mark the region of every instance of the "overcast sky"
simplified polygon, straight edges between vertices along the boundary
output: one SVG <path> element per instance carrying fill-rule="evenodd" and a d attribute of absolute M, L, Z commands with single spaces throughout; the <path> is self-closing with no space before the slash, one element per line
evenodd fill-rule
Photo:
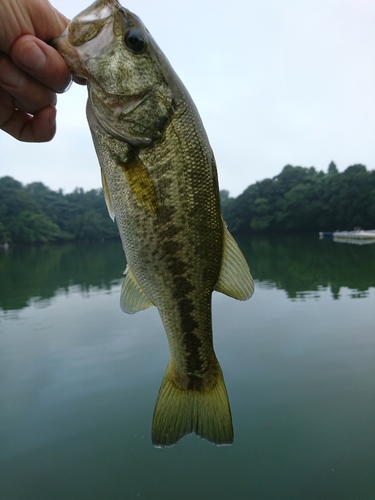
<path fill-rule="evenodd" d="M 278 174 L 286 164 L 314 167 L 325 172 L 332 159 L 340 171 L 355 163 L 365 164 L 372 171 L 375 167 L 375 0 L 188 0 L 129 0 L 124 6 L 139 15 L 187 87 L 200 112 L 217 160 L 220 188 L 229 190 L 232 196 L 237 196 L 250 184 Z M 80 186 L 86 190 L 100 187 L 100 173 L 85 116 L 86 88 L 74 86 L 58 100 L 58 131 L 52 142 L 47 144 L 22 144 L 0 131 L 0 176 L 9 175 L 24 183 L 41 181 L 52 189 L 62 188 L 67 193 Z M 70 18 L 89 5 L 85 0 L 51 0 L 52 4 Z"/>

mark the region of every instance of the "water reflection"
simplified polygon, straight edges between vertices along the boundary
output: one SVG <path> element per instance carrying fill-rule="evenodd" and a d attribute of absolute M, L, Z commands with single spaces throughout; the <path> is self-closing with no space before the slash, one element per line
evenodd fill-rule
<path fill-rule="evenodd" d="M 337 243 L 342 243 L 358 245 L 366 245 L 375 244 L 375 239 L 366 239 L 360 240 L 362 239 L 355 240 L 357 239 L 345 239 L 341 238 L 339 239 L 333 238 L 333 241 Z"/>
<path fill-rule="evenodd" d="M 270 286 L 285 290 L 290 299 L 311 298 L 316 299 L 320 297 L 323 290 L 329 289 L 336 300 L 340 297 L 340 288 L 345 287 L 350 289 L 352 298 L 367 297 L 369 288 L 375 286 L 375 245 L 337 245 L 333 240 L 319 240 L 316 234 L 289 235 L 279 234 L 248 237 L 242 235 L 236 238 L 249 263 L 253 276 L 261 286 Z M 118 284 L 122 279 L 125 262 L 121 244 L 117 240 L 106 242 L 87 242 L 71 244 L 10 247 L 9 251 L 0 251 L 0 307 L 4 310 L 17 310 L 26 307 L 31 300 L 45 300 L 54 297 L 59 290 L 69 291 L 69 287 L 78 286 L 83 293 L 94 287 L 101 289 L 110 289 L 114 283 Z"/>
<path fill-rule="evenodd" d="M 340 297 L 340 289 L 346 287 L 353 290 L 352 298 L 367 296 L 369 288 L 375 286 L 375 246 L 338 245 L 332 240 L 319 240 L 318 235 L 314 233 L 297 235 L 277 234 L 252 237 L 241 237 L 237 239 L 249 263 L 254 278 L 261 282 L 268 283 L 277 288 L 285 290 L 290 299 L 305 297 L 319 298 L 323 290 L 329 289 L 336 300 Z"/>
<path fill-rule="evenodd" d="M 125 268 L 125 259 L 119 240 L 104 242 L 85 242 L 56 245 L 12 246 L 6 251 L 0 251 L 0 307 L 4 310 L 15 310 L 25 308 L 32 299 L 44 301 L 55 296 L 58 290 L 68 292 L 70 287 L 78 286 L 82 292 L 87 292 L 93 287 L 101 289 L 110 289 L 112 285 L 122 279 L 122 275 Z"/>
<path fill-rule="evenodd" d="M 315 236 L 276 236 L 239 239 L 259 285 L 253 298 L 245 303 L 214 293 L 213 306 L 215 348 L 225 374 L 235 425 L 235 446 L 215 447 L 193 437 L 184 439 L 179 445 L 163 451 L 152 448 L 150 438 L 152 411 L 168 357 L 167 339 L 156 307 L 134 315 L 124 315 L 118 306 L 124 261 L 120 242 L 8 249 L 8 253 L 0 251 L 0 297 L 2 307 L 17 311 L 0 315 L 0 498 L 52 500 L 159 498 L 185 500 L 207 498 L 239 500 L 250 498 L 266 500 L 375 499 L 375 408 L 374 393 L 375 319 L 374 254 L 365 248 L 320 241 Z M 340 287 L 340 300 L 332 300 L 331 279 Z M 34 307 L 47 302 L 48 308 Z"/>

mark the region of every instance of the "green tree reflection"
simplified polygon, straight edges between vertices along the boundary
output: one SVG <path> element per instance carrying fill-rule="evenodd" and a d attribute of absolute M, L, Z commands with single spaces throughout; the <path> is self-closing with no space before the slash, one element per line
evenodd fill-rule
<path fill-rule="evenodd" d="M 282 234 L 260 235 L 245 237 L 240 235 L 236 238 L 244 253 L 249 263 L 253 277 L 260 282 L 270 282 L 279 289 L 285 290 L 289 298 L 295 298 L 303 296 L 305 292 L 318 292 L 323 288 L 330 288 L 333 298 L 339 298 L 341 287 L 346 287 L 356 292 L 351 297 L 359 297 L 371 287 L 375 287 L 375 245 L 367 245 L 361 246 L 335 242 L 331 240 L 318 240 L 318 234 Z"/>
<path fill-rule="evenodd" d="M 123 251 L 119 240 L 113 240 L 105 242 L 87 242 L 31 246 L 10 246 L 9 250 L 0 250 L 0 308 L 5 310 L 20 309 L 26 307 L 31 300 L 43 300 L 52 298 L 57 292 L 63 290 L 68 291 L 71 286 L 78 286 L 82 292 L 88 291 L 93 287 L 101 289 L 110 289 L 113 284 L 120 282 L 126 265 Z"/>
<path fill-rule="evenodd" d="M 375 245 L 359 246 L 318 239 L 318 234 L 302 234 L 240 235 L 236 238 L 248 261 L 254 278 L 259 282 L 267 283 L 285 291 L 290 299 L 295 299 L 315 291 L 314 296 L 318 296 L 321 289 L 330 289 L 334 298 L 339 299 L 342 286 L 351 289 L 353 298 L 364 296 L 370 287 L 375 287 Z M 115 241 L 70 243 L 49 245 L 10 247 L 9 251 L 0 250 L 0 307 L 4 310 L 15 310 L 25 308 L 31 300 L 43 300 L 51 298 L 63 290 L 68 291 L 70 287 L 77 286 L 83 292 L 90 291 L 93 287 L 110 290 L 113 285 L 121 282 L 125 264 L 124 255 L 119 240 Z"/>

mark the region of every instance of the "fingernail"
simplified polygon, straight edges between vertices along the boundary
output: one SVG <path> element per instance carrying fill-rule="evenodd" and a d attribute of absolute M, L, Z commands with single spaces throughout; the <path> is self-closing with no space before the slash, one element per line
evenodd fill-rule
<path fill-rule="evenodd" d="M 44 53 L 36 43 L 28 41 L 28 42 L 23 43 L 23 47 L 19 49 L 19 53 L 17 58 L 19 63 L 20 63 L 26 68 L 30 70 L 37 71 L 41 69 L 45 66 L 46 62 L 46 57 Z"/>
<path fill-rule="evenodd" d="M 62 93 L 63 93 L 67 92 L 71 87 L 72 85 L 72 80 L 70 80 L 70 81 L 63 91 Z"/>
<path fill-rule="evenodd" d="M 25 77 L 23 73 L 17 68 L 6 58 L 1 61 L 0 59 L 0 80 L 1 82 L 14 88 L 20 88 L 25 81 Z"/>

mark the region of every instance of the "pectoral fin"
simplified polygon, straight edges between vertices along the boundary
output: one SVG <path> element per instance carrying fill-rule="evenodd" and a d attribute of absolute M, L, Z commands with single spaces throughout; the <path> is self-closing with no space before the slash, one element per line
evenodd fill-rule
<path fill-rule="evenodd" d="M 234 239 L 226 227 L 224 228 L 224 251 L 222 265 L 219 279 L 215 287 L 215 290 L 222 293 L 239 300 L 246 300 L 251 297 L 254 291 L 254 283 L 247 263 L 245 258 Z"/>
<path fill-rule="evenodd" d="M 109 214 L 112 220 L 114 221 L 115 217 L 115 215 L 113 205 L 110 194 L 106 178 L 104 173 L 102 169 L 101 170 L 101 176 L 103 189 L 105 200 Z"/>
<path fill-rule="evenodd" d="M 126 275 L 122 285 L 120 301 L 120 307 L 125 313 L 132 314 L 145 309 L 154 305 L 151 301 L 146 295 L 131 271 L 128 266 L 125 272 Z"/>
<path fill-rule="evenodd" d="M 120 165 L 126 177 L 128 183 L 138 203 L 155 216 L 158 206 L 158 201 L 154 185 L 146 167 L 136 153 L 126 162 L 119 162 Z"/>

